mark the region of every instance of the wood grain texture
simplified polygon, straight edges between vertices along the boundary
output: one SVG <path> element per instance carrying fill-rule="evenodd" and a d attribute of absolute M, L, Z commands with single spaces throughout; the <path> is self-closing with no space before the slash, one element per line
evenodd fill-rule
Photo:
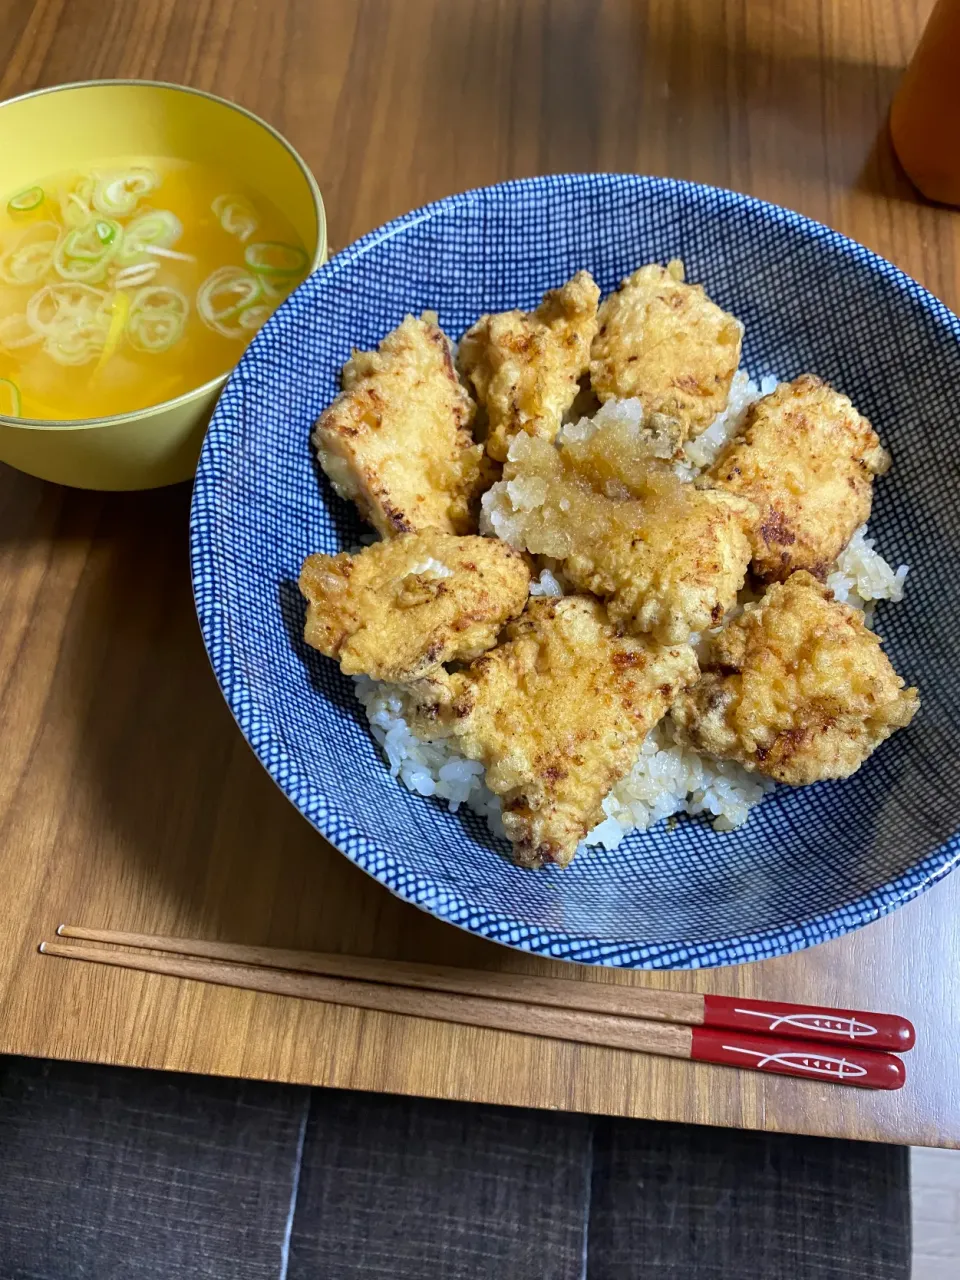
<path fill-rule="evenodd" d="M 639 975 L 562 969 L 590 980 L 902 1012 L 918 1026 L 905 1089 L 880 1095 L 338 1007 L 40 958 L 34 946 L 61 922 L 542 974 L 562 968 L 475 940 L 398 901 L 325 845 L 276 790 L 237 732 L 208 667 L 194 617 L 187 570 L 187 487 L 135 496 L 70 493 L 0 468 L 0 1051 L 725 1125 L 960 1146 L 959 877 L 862 932 L 811 951 L 754 966 L 699 973 Z M 893 161 L 884 132 L 886 105 L 930 5 L 893 0 L 523 0 L 137 0 L 0 0 L 0 96 L 78 78 L 128 75 L 185 81 L 239 100 L 285 131 L 316 172 L 327 203 L 333 247 L 428 199 L 506 177 L 572 169 L 636 170 L 719 183 L 786 204 L 851 234 L 896 262 L 955 307 L 960 303 L 957 214 L 920 204 Z"/>
<path fill-rule="evenodd" d="M 86 947 L 43 941 L 39 949 L 50 957 L 162 974 L 246 990 L 319 1001 L 333 1005 L 473 1027 L 488 1028 L 544 1038 L 689 1059 L 693 1034 L 691 1027 L 615 1015 L 412 988 L 369 981 L 356 981 L 243 963 L 235 964 L 173 954 L 155 955 L 106 947 Z"/>
<path fill-rule="evenodd" d="M 418 964 L 403 960 L 246 945 L 207 939 L 188 939 L 91 928 L 66 924 L 57 928 L 57 937 L 104 943 L 114 949 L 124 947 L 289 971 L 505 1001 L 553 1006 L 566 1010 L 579 1010 L 686 1025 L 703 1025 L 705 1000 L 700 994 L 607 983 L 590 983 L 553 975 L 541 976 L 494 970 Z M 43 941 L 41 947 L 57 955 L 48 945 Z"/>

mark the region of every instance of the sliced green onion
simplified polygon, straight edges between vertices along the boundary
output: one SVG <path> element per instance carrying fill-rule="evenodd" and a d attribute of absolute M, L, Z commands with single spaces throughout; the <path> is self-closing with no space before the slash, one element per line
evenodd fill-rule
<path fill-rule="evenodd" d="M 258 330 L 273 313 L 274 308 L 267 304 L 261 304 L 243 308 L 237 319 L 240 328 L 248 332 Z"/>
<path fill-rule="evenodd" d="M 159 264 L 155 262 L 147 262 L 126 267 L 117 272 L 112 282 L 114 290 L 137 288 L 150 283 L 159 271 Z"/>
<path fill-rule="evenodd" d="M 31 329 L 45 337 L 59 337 L 74 329 L 81 329 L 85 332 L 106 331 L 109 327 L 110 302 L 107 294 L 86 284 L 71 282 L 45 286 L 31 297 L 26 307 L 25 318 Z"/>
<path fill-rule="evenodd" d="M 0 321 L 0 347 L 10 353 L 42 341 L 42 335 L 32 329 L 24 314 L 14 313 L 4 316 Z"/>
<path fill-rule="evenodd" d="M 163 312 L 174 311 L 181 314 L 185 317 L 189 314 L 189 302 L 185 294 L 172 286 L 160 285 L 140 290 L 134 300 L 133 306 L 147 312 Z"/>
<path fill-rule="evenodd" d="M 123 243 L 119 251 L 118 260 L 123 267 L 143 261 L 143 256 L 152 250 L 161 249 L 169 250 L 171 246 L 179 240 L 183 229 L 179 220 L 171 211 L 162 210 L 143 213 L 129 223 L 124 232 Z"/>
<path fill-rule="evenodd" d="M 133 213 L 140 198 L 150 193 L 160 185 L 160 177 L 152 170 L 140 167 L 135 167 L 118 173 L 99 175 L 93 189 L 92 200 L 94 208 L 101 214 L 113 217 L 125 217 Z"/>
<path fill-rule="evenodd" d="M 106 274 L 107 264 L 102 258 L 87 260 L 69 256 L 62 242 L 58 246 L 53 259 L 55 267 L 60 277 L 66 281 L 93 283 L 102 282 Z"/>
<path fill-rule="evenodd" d="M 227 322 L 236 321 L 242 311 L 258 302 L 262 296 L 262 287 L 260 281 L 248 271 L 238 267 L 225 266 L 212 273 L 201 285 L 197 293 L 197 310 L 200 317 L 209 328 L 225 337 L 232 338 L 244 337 L 248 332 L 239 323 L 233 324 Z"/>
<path fill-rule="evenodd" d="M 39 186 L 32 186 L 17 193 L 8 200 L 7 207 L 9 213 L 14 214 L 29 212 L 39 207 L 44 199 L 44 190 Z"/>
<path fill-rule="evenodd" d="M 308 257 L 305 251 L 298 246 L 281 242 L 268 242 L 255 243 L 247 247 L 244 254 L 245 262 L 250 269 L 265 276 L 290 277 L 302 274 L 308 262 Z"/>
<path fill-rule="evenodd" d="M 26 313 L 27 322 L 45 337 L 44 350 L 54 361 L 65 366 L 78 366 L 97 358 L 103 349 L 110 326 L 110 304 L 106 294 L 82 284 L 62 284 L 46 287 L 29 301 Z"/>
<path fill-rule="evenodd" d="M 0 416 L 17 417 L 22 416 L 22 399 L 19 387 L 11 379 L 0 378 Z"/>
<path fill-rule="evenodd" d="M 73 229 L 66 234 L 61 242 L 63 255 L 69 258 L 76 259 L 83 263 L 100 263 L 104 257 L 104 245 L 100 239 L 95 226 L 89 225 Z"/>
<path fill-rule="evenodd" d="M 196 256 L 191 254 L 181 252 L 169 249 L 159 245 L 151 245 L 146 247 L 145 252 L 151 255 L 178 261 L 192 263 L 197 261 Z"/>
<path fill-rule="evenodd" d="M 259 275 L 265 296 L 277 302 L 286 298 L 298 282 L 296 277 L 291 277 Z"/>
<path fill-rule="evenodd" d="M 0 276 L 8 283 L 18 285 L 32 284 L 40 280 L 51 267 L 56 241 L 48 242 L 38 241 L 26 246 L 19 247 L 0 260 Z"/>
<path fill-rule="evenodd" d="M 77 192 L 72 191 L 66 193 L 60 192 L 61 219 L 66 227 L 85 225 L 93 215 L 88 202 Z"/>
<path fill-rule="evenodd" d="M 258 230 L 259 222 L 257 216 L 251 204 L 242 196 L 225 194 L 214 198 L 211 207 L 212 211 L 219 220 L 224 231 L 238 237 L 243 243 Z"/>
<path fill-rule="evenodd" d="M 0 258 L 0 278 L 9 284 L 22 286 L 38 283 L 51 268 L 57 243 L 56 224 L 43 223 L 41 227 L 53 227 L 54 234 L 42 239 L 24 238 L 16 247 Z"/>
<path fill-rule="evenodd" d="M 44 350 L 55 362 L 68 367 L 80 366 L 90 362 L 98 357 L 103 349 L 105 337 L 95 337 L 82 329 L 72 333 L 67 333 L 57 337 L 48 337 L 44 344 Z"/>
<path fill-rule="evenodd" d="M 123 237 L 122 229 L 119 223 L 106 220 L 93 220 L 85 225 L 71 229 L 59 241 L 53 254 L 53 263 L 59 275 L 65 280 L 89 283 L 98 283 L 104 279 L 111 261 L 122 245 Z"/>
<path fill-rule="evenodd" d="M 170 349 L 183 335 L 189 312 L 189 302 L 185 295 L 178 290 L 168 286 L 151 286 L 139 290 L 132 301 L 126 323 L 126 334 L 132 346 L 141 352 L 159 353 Z"/>

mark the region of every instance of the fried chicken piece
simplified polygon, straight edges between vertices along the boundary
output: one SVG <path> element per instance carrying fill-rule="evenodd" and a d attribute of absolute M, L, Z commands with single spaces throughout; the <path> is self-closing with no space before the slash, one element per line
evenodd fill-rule
<path fill-rule="evenodd" d="M 663 716 L 675 695 L 697 679 L 697 662 L 689 644 L 665 649 L 646 639 L 624 636 L 610 623 L 602 606 L 595 599 L 572 597 L 532 599 L 520 619 L 508 625 L 502 644 L 476 660 L 465 673 L 442 674 L 419 687 L 409 712 L 416 733 L 427 738 L 455 737 L 463 754 L 485 765 L 487 786 L 503 798 L 503 821 L 519 864 L 534 867 L 551 860 L 565 867 L 588 831 L 603 818 L 602 799 L 634 765 L 643 739 Z"/>
<path fill-rule="evenodd" d="M 831 592 L 805 571 L 798 571 L 783 584 L 770 585 L 761 600 L 710 640 L 701 662 L 703 674 L 698 684 L 675 701 L 671 714 L 683 738 L 695 748 L 794 786 L 853 775 L 879 744 L 912 719 L 920 704 L 916 688 L 906 688 L 881 648 L 881 640 L 864 626 L 862 613 L 834 600 Z"/>
<path fill-rule="evenodd" d="M 596 333 L 599 290 L 588 271 L 581 271 L 562 287 L 547 293 L 534 313 L 515 311 L 484 316 L 462 337 L 457 359 L 464 375 L 473 385 L 480 404 L 486 408 L 489 430 L 485 446 L 492 459 L 504 461 L 511 438 L 522 431 L 551 441 L 556 436 L 562 417 L 578 393 L 578 379 L 587 369 L 591 341 Z"/>
<path fill-rule="evenodd" d="M 313 555 L 305 559 L 299 586 L 308 603 L 304 636 L 308 644 L 338 661 L 344 674 L 365 674 L 380 681 L 403 682 L 425 677 L 445 662 L 472 660 L 493 646 L 504 623 L 521 613 L 529 593 L 530 572 L 521 554 L 497 540 L 473 536 L 460 537 L 430 531 L 405 535 L 372 545 L 358 554 Z"/>
<path fill-rule="evenodd" d="M 739 363 L 743 326 L 709 299 L 702 286 L 684 283 L 684 264 L 674 259 L 665 269 L 658 264 L 645 265 L 629 277 L 600 305 L 598 332 L 592 343 L 590 370 L 592 386 L 600 400 L 639 398 L 651 422 L 672 434 L 678 448 L 686 439 L 698 436 L 726 406 L 731 383 Z"/>
<path fill-rule="evenodd" d="M 813 375 L 807 374 L 781 386 L 749 408 L 742 432 L 724 449 L 708 473 L 708 482 L 724 490 L 751 499 L 762 515 L 754 535 L 753 572 L 763 581 L 784 580 L 801 568 L 822 579 L 859 526 L 867 521 L 871 510 L 873 477 L 888 471 L 891 460 L 868 421 L 857 412 L 850 400 Z"/>
<path fill-rule="evenodd" d="M 458 379 L 453 363 L 451 343 L 438 325 L 436 313 L 427 312 L 419 319 L 409 316 L 379 344 L 378 352 L 354 351 L 342 372 L 342 392 L 318 419 L 312 436 L 319 460 L 339 496 L 354 499 L 362 514 L 385 538 L 432 528 L 458 535 L 476 531 L 476 503 L 489 478 L 482 471 L 483 447 L 474 443 L 470 429 L 476 406 Z"/>
<path fill-rule="evenodd" d="M 651 633 L 663 643 L 677 643 L 719 623 L 743 586 L 751 551 L 750 537 L 758 514 L 751 503 L 734 495 L 701 489 L 678 478 L 669 463 L 656 456 L 658 438 L 645 433 L 639 407 L 634 403 L 605 405 L 593 420 L 565 426 L 559 436 L 559 447 L 524 436 L 514 439 L 502 479 L 482 498 L 482 526 L 514 546 L 559 562 L 569 582 L 606 600 L 611 620 L 634 632 Z"/>

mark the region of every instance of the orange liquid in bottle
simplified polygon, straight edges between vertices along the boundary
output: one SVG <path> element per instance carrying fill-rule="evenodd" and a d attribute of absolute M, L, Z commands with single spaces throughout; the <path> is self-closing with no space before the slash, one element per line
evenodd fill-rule
<path fill-rule="evenodd" d="M 901 164 L 916 187 L 930 200 L 960 206 L 960 0 L 938 0 L 899 87 L 890 112 L 890 128 L 893 145 Z"/>

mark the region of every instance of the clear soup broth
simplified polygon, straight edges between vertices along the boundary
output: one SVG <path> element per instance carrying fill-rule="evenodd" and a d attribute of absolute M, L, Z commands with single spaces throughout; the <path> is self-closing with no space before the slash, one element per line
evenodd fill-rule
<path fill-rule="evenodd" d="M 286 217 L 266 199 L 207 167 L 163 158 L 138 158 L 93 165 L 81 172 L 54 174 L 3 198 L 0 208 L 0 415 L 55 421 L 92 419 L 144 409 L 187 393 L 228 371 L 266 319 L 309 270 L 308 254 Z"/>

